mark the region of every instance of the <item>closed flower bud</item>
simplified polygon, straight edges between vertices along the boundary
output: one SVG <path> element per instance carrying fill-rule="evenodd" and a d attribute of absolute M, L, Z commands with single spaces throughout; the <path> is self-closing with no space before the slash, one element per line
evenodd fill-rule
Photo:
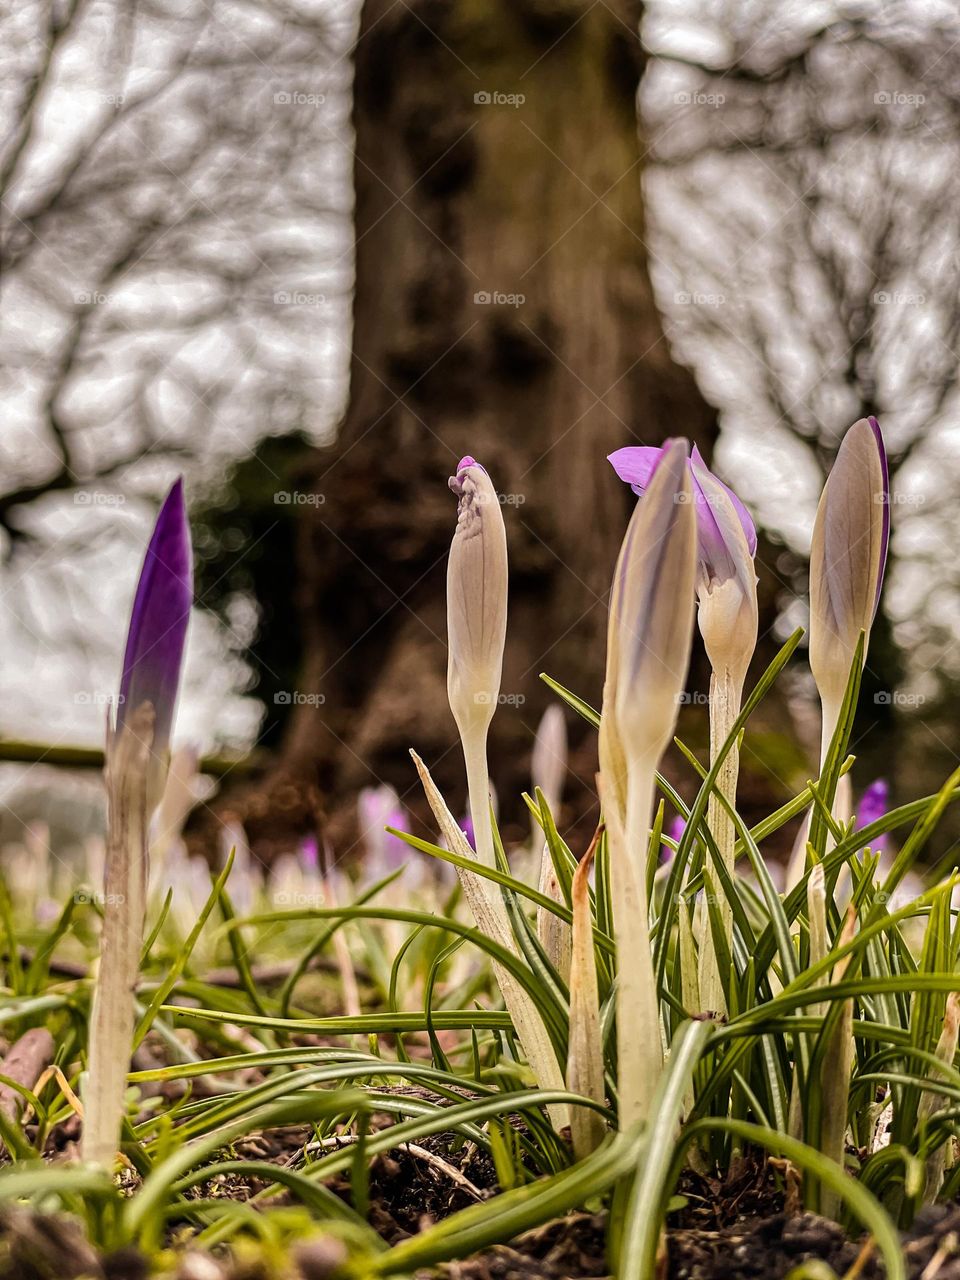
<path fill-rule="evenodd" d="M 889 492 L 887 462 L 880 429 L 875 418 L 862 419 L 847 431 L 821 496 L 814 528 L 810 561 L 810 663 L 825 709 L 837 709 L 844 695 L 861 630 L 869 635 L 878 602 L 889 538 Z"/>
<path fill-rule="evenodd" d="M 448 655 L 448 698 L 461 735 L 474 725 L 488 726 L 498 701 L 506 627 L 508 570 L 505 527 L 497 494 L 486 470 L 470 457 L 463 457 L 449 486 L 459 499 L 457 523 L 449 555 L 447 581 Z"/>
<path fill-rule="evenodd" d="M 672 734 L 687 673 L 692 637 L 697 559 L 697 525 L 684 441 L 668 443 L 642 502 L 637 504 L 624 540 L 611 595 L 611 627 L 615 629 L 616 682 L 614 711 L 619 736 L 627 762 L 638 756 L 659 759 Z"/>

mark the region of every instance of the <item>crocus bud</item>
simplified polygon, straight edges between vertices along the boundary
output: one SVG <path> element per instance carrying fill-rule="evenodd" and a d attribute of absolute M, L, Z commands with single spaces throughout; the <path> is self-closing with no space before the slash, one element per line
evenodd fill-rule
<path fill-rule="evenodd" d="M 531 770 L 533 785 L 543 793 L 552 814 L 556 817 L 560 804 L 567 765 L 567 735 L 563 712 L 560 706 L 553 702 L 545 711 L 538 727 L 532 753 Z"/>
<path fill-rule="evenodd" d="M 741 687 L 756 644 L 757 626 L 756 575 L 753 562 L 757 545 L 756 529 L 749 513 L 737 495 L 708 469 L 696 445 L 688 462 L 692 484 L 692 498 L 697 520 L 697 570 L 696 589 L 699 602 L 698 622 L 714 672 L 729 671 L 735 684 Z M 640 496 L 646 493 L 665 449 L 629 446 L 616 451 L 608 457 L 618 475 Z"/>
<path fill-rule="evenodd" d="M 168 767 L 170 734 L 173 721 L 188 622 L 193 595 L 191 542 L 185 507 L 182 480 L 178 479 L 163 503 L 146 552 L 132 608 L 123 663 L 114 739 L 132 730 L 133 717 L 145 705 L 152 711 L 151 760 L 148 781 L 148 802 L 151 809 L 161 800 Z"/>
<path fill-rule="evenodd" d="M 810 561 L 811 612 L 809 650 L 810 663 L 825 710 L 825 720 L 831 720 L 842 702 L 861 630 L 868 638 L 878 603 L 889 539 L 889 486 L 887 462 L 880 429 L 875 417 L 858 421 L 846 434 L 821 496 L 814 528 Z"/>
<path fill-rule="evenodd" d="M 488 726 L 498 701 L 506 627 L 508 570 L 505 527 L 498 497 L 486 470 L 467 455 L 459 463 L 456 476 L 449 480 L 450 487 L 459 499 L 457 523 L 449 555 L 447 581 L 448 650 L 448 698 L 461 735 L 476 724 Z"/>
<path fill-rule="evenodd" d="M 670 740 L 687 674 L 692 637 L 697 559 L 697 529 L 685 442 L 677 440 L 664 447 L 662 459 L 650 481 L 645 500 L 637 504 L 624 539 L 611 594 L 610 626 L 615 630 L 616 690 L 614 706 L 618 732 L 627 761 L 638 756 L 657 761 Z"/>
<path fill-rule="evenodd" d="M 498 497 L 486 471 L 470 457 L 464 457 L 449 485 L 459 498 L 457 523 L 449 555 L 447 583 L 448 647 L 448 699 L 459 731 L 466 765 L 470 807 L 477 854 L 490 867 L 496 862 L 490 815 L 489 777 L 486 758 L 486 737 L 499 696 L 506 626 L 508 575 L 505 527 Z M 487 885 L 484 891 L 491 895 L 496 890 Z"/>
<path fill-rule="evenodd" d="M 703 475 L 707 476 L 728 498 L 742 527 L 751 556 L 756 554 L 757 540 L 755 526 L 747 508 L 733 491 L 709 471 L 698 448 L 694 446 L 688 462 L 693 479 L 693 500 L 696 511 L 698 530 L 698 558 L 702 566 L 710 563 L 717 550 L 717 534 L 711 508 L 715 500 L 702 484 Z M 661 447 L 643 446 L 626 446 L 607 456 L 619 477 L 628 484 L 639 497 L 645 493 L 665 451 L 670 443 Z"/>

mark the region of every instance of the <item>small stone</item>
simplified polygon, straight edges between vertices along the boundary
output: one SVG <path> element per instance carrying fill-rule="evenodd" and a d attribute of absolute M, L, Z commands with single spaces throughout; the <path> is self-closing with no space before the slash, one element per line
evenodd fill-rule
<path fill-rule="evenodd" d="M 181 1259 L 175 1280 L 225 1280 L 225 1273 L 218 1263 L 210 1255 L 199 1252 L 190 1252 Z"/>
<path fill-rule="evenodd" d="M 293 1258 L 303 1280 L 330 1280 L 347 1261 L 348 1255 L 346 1247 L 342 1241 L 330 1236 L 316 1238 L 298 1246 Z"/>

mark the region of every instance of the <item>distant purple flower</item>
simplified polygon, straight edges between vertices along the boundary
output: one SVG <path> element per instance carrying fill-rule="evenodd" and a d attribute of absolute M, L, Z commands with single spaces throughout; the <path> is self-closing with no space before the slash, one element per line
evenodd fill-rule
<path fill-rule="evenodd" d="M 379 879 L 401 867 L 411 859 L 411 849 L 400 838 L 387 832 L 385 828 L 390 827 L 403 832 L 409 832 L 409 822 L 398 796 L 391 786 L 383 785 L 362 789 L 358 798 L 358 814 L 361 837 L 366 848 L 366 868 L 372 879 Z"/>
<path fill-rule="evenodd" d="M 461 827 L 468 842 L 471 848 L 476 852 L 476 840 L 474 826 L 472 819 L 468 814 L 462 819 Z"/>
<path fill-rule="evenodd" d="M 677 844 L 682 839 L 686 826 L 685 820 L 678 814 L 671 820 L 666 834 Z M 665 843 L 661 844 L 661 862 L 668 862 L 673 856 L 675 852 L 673 848 Z"/>
<path fill-rule="evenodd" d="M 319 844 L 315 834 L 308 834 L 302 840 L 299 849 L 299 860 L 302 871 L 307 875 L 314 876 L 319 873 L 320 865 L 320 857 Z"/>
<path fill-rule="evenodd" d="M 885 779 L 881 778 L 871 783 L 862 794 L 856 813 L 855 830 L 861 830 L 871 825 L 888 812 L 889 786 Z M 873 842 L 872 847 L 875 851 L 883 851 L 888 845 L 888 836 L 884 833 Z"/>
<path fill-rule="evenodd" d="M 751 557 L 755 554 L 757 545 L 756 531 L 752 518 L 744 505 L 733 491 L 709 471 L 698 449 L 695 445 L 688 461 L 697 516 L 698 559 L 707 580 L 718 579 L 722 582 L 735 574 L 738 568 L 735 557 L 731 558 L 730 542 L 722 526 L 722 514 L 706 490 L 704 482 L 718 485 L 729 498 L 743 531 Z M 608 459 L 619 477 L 628 484 L 639 497 L 645 492 L 664 452 L 663 448 L 648 446 L 628 446 L 615 451 Z"/>
<path fill-rule="evenodd" d="M 184 500 L 182 479 L 177 479 L 160 510 L 143 563 L 130 618 L 120 686 L 117 715 L 117 732 L 140 707 L 149 702 L 155 714 L 152 751 L 161 756 L 168 746 L 176 701 L 188 621 L 193 597 L 191 541 Z"/>

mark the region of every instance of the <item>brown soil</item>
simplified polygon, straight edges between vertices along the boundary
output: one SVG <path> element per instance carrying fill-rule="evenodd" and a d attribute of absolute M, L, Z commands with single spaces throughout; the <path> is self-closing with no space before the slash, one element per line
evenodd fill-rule
<path fill-rule="evenodd" d="M 851 1240 L 839 1226 L 810 1213 L 784 1213 L 777 1171 L 764 1161 L 746 1163 L 723 1181 L 686 1174 L 681 1189 L 684 1205 L 671 1215 L 662 1270 L 656 1280 L 780 1280 L 811 1259 L 826 1263 L 834 1274 L 858 1280 L 882 1280 L 884 1271 L 870 1240 Z M 495 1176 L 490 1160 L 467 1144 L 451 1150 L 450 1135 L 438 1135 L 419 1146 L 398 1148 L 372 1161 L 369 1180 L 370 1222 L 385 1239 L 394 1244 L 467 1205 L 495 1194 Z M 605 1251 L 606 1214 L 574 1213 L 467 1259 L 451 1262 L 417 1280 L 589 1280 L 609 1274 Z M 40 1216 L 25 1208 L 7 1205 L 0 1210 L 0 1280 L 148 1280 L 146 1261 L 133 1249 L 99 1258 L 72 1220 Z M 960 1280 L 960 1204 L 951 1204 L 924 1211 L 903 1241 L 909 1280 Z M 267 1272 L 193 1253 L 183 1259 L 175 1280 L 267 1280 Z M 287 1161 L 306 1136 L 302 1130 L 258 1136 L 239 1146 L 237 1154 Z M 335 1280 L 337 1256 L 325 1259 L 315 1246 L 290 1264 L 289 1280 Z M 215 1190 L 209 1183 L 202 1192 L 246 1199 L 261 1188 L 236 1180 Z M 344 1177 L 331 1186 L 349 1200 L 350 1183 Z"/>

